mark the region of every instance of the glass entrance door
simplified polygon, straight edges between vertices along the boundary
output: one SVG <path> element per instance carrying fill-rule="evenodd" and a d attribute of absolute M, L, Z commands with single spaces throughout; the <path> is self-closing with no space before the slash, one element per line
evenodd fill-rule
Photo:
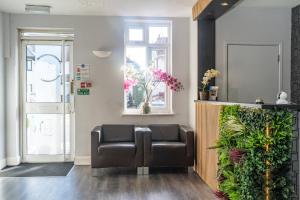
<path fill-rule="evenodd" d="M 71 89 L 71 84 L 73 79 L 72 60 L 72 42 L 60 41 L 36 41 L 22 40 L 23 80 L 23 96 L 23 104 L 22 108 L 23 112 L 23 162 L 56 162 L 69 161 L 73 159 L 73 126 L 74 116 L 73 95 Z"/>

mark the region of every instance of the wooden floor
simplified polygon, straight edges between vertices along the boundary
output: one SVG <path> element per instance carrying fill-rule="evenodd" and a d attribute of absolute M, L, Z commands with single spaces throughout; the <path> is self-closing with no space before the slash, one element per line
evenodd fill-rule
<path fill-rule="evenodd" d="M 213 193 L 201 180 L 198 176 L 192 173 L 174 172 L 154 172 L 147 176 L 137 175 L 133 173 L 119 173 L 100 171 L 97 177 L 93 177 L 89 166 L 75 166 L 71 171 L 67 177 L 46 177 L 14 178 L 0 178 L 0 199 L 3 200 L 95 200 L 99 199 L 104 200 L 187 200 L 215 200 Z"/>

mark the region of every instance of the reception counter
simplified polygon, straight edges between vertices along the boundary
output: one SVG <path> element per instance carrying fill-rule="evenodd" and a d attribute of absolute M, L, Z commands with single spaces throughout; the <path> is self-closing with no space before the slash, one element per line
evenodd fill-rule
<path fill-rule="evenodd" d="M 214 190 L 216 190 L 218 185 L 217 176 L 218 167 L 217 166 L 218 161 L 217 150 L 212 148 L 212 147 L 216 146 L 216 142 L 219 138 L 219 119 L 221 110 L 223 106 L 228 105 L 240 105 L 246 107 L 261 108 L 261 105 L 253 104 L 245 104 L 225 102 L 205 101 L 195 101 L 196 105 L 196 159 L 195 170 L 202 179 Z"/>
<path fill-rule="evenodd" d="M 220 190 L 220 180 L 217 178 L 220 177 L 220 173 L 218 173 L 220 170 L 218 154 L 217 142 L 220 138 L 222 114 L 226 106 L 229 109 L 233 108 L 238 107 L 245 112 L 260 112 L 264 113 L 264 109 L 270 111 L 271 116 L 274 110 L 275 116 L 278 110 L 283 110 L 289 113 L 297 113 L 300 109 L 300 105 L 271 105 L 267 104 L 263 105 L 255 104 L 249 104 L 226 102 L 200 101 L 195 101 L 196 111 L 196 134 L 195 138 L 196 150 L 195 148 L 196 154 L 195 171 L 203 180 L 210 188 L 216 191 Z M 297 137 L 293 137 L 296 138 L 293 142 L 296 147 L 292 152 L 296 155 L 291 156 L 298 165 L 298 141 Z M 295 173 L 293 174 L 295 179 L 294 184 L 296 191 L 298 187 L 298 169 L 294 169 Z M 269 187 L 265 186 L 266 190 L 261 192 L 267 194 L 265 195 L 270 195 Z M 269 166 L 266 166 L 266 173 L 270 173 Z M 295 134 L 297 135 L 299 131 L 298 127 Z M 298 117 L 298 113 L 292 116 Z M 268 176 L 271 174 L 262 174 Z M 266 137 L 270 137 L 267 134 Z M 267 151 L 269 149 L 263 149 Z"/>

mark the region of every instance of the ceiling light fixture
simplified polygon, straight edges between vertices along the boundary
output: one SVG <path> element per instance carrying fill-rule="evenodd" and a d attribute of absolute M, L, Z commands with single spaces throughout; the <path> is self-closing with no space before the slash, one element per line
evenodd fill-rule
<path fill-rule="evenodd" d="M 225 2 L 223 2 L 222 1 L 221 6 L 229 6 L 229 3 Z"/>
<path fill-rule="evenodd" d="M 97 6 L 104 7 L 104 0 L 79 0 L 79 2 L 82 6 L 87 7 L 93 7 Z"/>
<path fill-rule="evenodd" d="M 34 14 L 50 14 L 50 8 L 51 8 L 50 6 L 42 5 L 27 5 L 29 4 L 25 5 L 25 10 L 27 13 Z"/>
<path fill-rule="evenodd" d="M 102 51 L 98 50 L 100 51 L 96 50 L 94 51 L 92 51 L 95 56 L 99 58 L 106 58 L 110 57 L 110 56 L 112 53 L 112 51 Z"/>

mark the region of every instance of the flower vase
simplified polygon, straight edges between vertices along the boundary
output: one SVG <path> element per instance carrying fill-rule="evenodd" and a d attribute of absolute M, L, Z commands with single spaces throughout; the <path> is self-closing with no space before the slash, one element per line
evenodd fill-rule
<path fill-rule="evenodd" d="M 200 91 L 199 94 L 200 100 L 208 100 L 209 96 L 209 93 L 206 91 Z"/>
<path fill-rule="evenodd" d="M 151 107 L 149 103 L 150 102 L 144 102 L 143 106 L 142 107 L 143 114 L 149 114 L 151 111 Z"/>

